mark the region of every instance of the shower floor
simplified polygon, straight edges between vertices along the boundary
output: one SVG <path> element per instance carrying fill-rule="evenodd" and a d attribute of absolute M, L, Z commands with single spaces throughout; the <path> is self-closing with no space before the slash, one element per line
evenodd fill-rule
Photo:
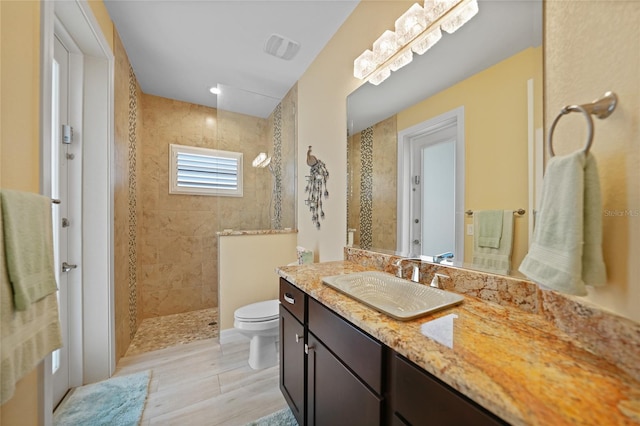
<path fill-rule="evenodd" d="M 204 339 L 217 338 L 219 334 L 218 319 L 218 308 L 212 308 L 195 311 L 159 317 L 144 319 L 139 326 L 125 356 L 129 356 L 157 350 Z"/>

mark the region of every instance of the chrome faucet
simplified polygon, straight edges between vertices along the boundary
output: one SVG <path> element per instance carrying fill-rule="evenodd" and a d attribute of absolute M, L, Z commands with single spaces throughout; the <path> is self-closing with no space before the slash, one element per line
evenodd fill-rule
<path fill-rule="evenodd" d="M 421 261 L 421 258 L 401 258 L 394 262 L 394 267 L 395 265 L 397 269 L 396 276 L 403 279 L 402 271 L 403 273 L 402 264 L 405 261 Z M 411 281 L 419 283 L 420 281 L 420 269 L 419 265 L 414 264 L 412 267 Z"/>
<path fill-rule="evenodd" d="M 433 262 L 438 264 L 445 260 L 446 259 L 452 259 L 454 258 L 454 254 L 451 252 L 446 252 L 444 253 L 443 253 L 433 256 Z"/>
<path fill-rule="evenodd" d="M 443 288 L 441 282 L 440 284 L 440 279 L 449 279 L 450 277 L 446 275 L 438 273 L 435 273 L 433 278 L 430 284 L 431 287 L 442 289 Z"/>

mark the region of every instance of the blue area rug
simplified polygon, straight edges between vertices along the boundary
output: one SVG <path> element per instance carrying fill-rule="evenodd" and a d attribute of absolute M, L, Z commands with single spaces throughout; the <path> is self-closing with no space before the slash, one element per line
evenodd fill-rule
<path fill-rule="evenodd" d="M 293 414 L 289 408 L 285 408 L 283 409 L 263 417 L 253 422 L 247 424 L 246 426 L 299 426 Z"/>
<path fill-rule="evenodd" d="M 74 426 L 85 425 L 105 425 L 134 426 L 139 424 L 147 395 L 151 372 L 147 371 L 125 376 L 116 377 L 100 382 L 75 388 L 70 395 L 66 397 L 54 413 L 53 424 Z"/>

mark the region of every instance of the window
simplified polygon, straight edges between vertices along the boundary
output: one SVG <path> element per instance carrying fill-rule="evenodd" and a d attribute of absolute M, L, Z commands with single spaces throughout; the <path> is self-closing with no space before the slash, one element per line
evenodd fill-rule
<path fill-rule="evenodd" d="M 243 196 L 242 162 L 243 154 L 233 152 L 170 144 L 170 173 L 169 194 L 210 195 L 238 197 Z"/>

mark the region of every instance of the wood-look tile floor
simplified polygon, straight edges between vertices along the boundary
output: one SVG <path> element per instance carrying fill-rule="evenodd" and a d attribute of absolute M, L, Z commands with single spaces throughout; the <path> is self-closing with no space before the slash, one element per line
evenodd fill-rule
<path fill-rule="evenodd" d="M 279 389 L 279 366 L 254 371 L 248 366 L 249 340 L 238 334 L 221 346 L 217 338 L 199 340 L 145 353 L 128 354 L 118 362 L 115 377 L 151 369 L 150 389 L 140 425 L 211 425 L 240 426 L 286 407 L 286 403 Z"/>

